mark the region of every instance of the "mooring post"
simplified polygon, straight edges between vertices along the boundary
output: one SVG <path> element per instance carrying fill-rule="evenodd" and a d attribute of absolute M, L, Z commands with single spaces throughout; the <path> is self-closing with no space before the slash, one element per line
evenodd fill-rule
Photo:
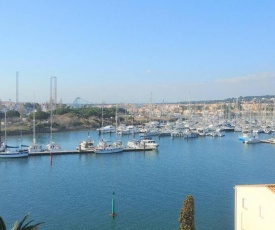
<path fill-rule="evenodd" d="M 115 197 L 115 192 L 111 193 L 113 194 L 112 201 L 112 207 L 111 214 L 110 215 L 114 218 L 116 216 L 115 207 L 115 200 L 114 195 Z"/>

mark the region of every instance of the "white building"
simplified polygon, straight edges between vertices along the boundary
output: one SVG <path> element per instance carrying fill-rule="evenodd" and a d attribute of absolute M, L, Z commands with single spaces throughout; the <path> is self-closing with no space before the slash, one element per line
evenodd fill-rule
<path fill-rule="evenodd" d="M 235 186 L 235 230 L 271 230 L 275 229 L 275 184 L 264 184 L 262 185 L 239 185 Z"/>

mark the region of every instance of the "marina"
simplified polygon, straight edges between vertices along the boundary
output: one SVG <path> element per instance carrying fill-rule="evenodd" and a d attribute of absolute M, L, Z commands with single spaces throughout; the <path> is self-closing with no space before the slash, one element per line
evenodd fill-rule
<path fill-rule="evenodd" d="M 50 159 L 50 152 L 30 153 L 29 158 L 15 159 L 0 159 L 0 182 L 2 187 L 0 199 L 2 214 L 9 227 L 13 222 L 15 217 L 20 217 L 30 211 L 33 219 L 46 222 L 39 228 L 43 230 L 61 229 L 177 229 L 178 225 L 177 221 L 182 202 L 186 195 L 193 194 L 195 201 L 195 216 L 197 229 L 215 229 L 232 230 L 234 225 L 234 191 L 233 187 L 237 184 L 274 183 L 275 145 L 266 143 L 256 144 L 244 144 L 238 140 L 238 133 L 232 132 L 225 132 L 225 136 L 218 138 L 203 136 L 195 138 L 172 138 L 168 136 L 151 136 L 159 145 L 158 149 L 146 151 L 140 149 L 111 154 L 99 154 L 75 150 L 78 142 L 87 139 L 87 130 L 55 133 L 53 138 L 62 146 L 62 150 L 52 154 L 52 163 Z M 116 219 L 110 219 L 112 192 L 116 192 Z M 49 134 L 37 134 L 37 142 L 43 146 L 47 145 L 49 138 Z M 90 137 L 96 144 L 100 137 L 96 131 L 90 131 Z M 10 136 L 10 144 L 19 144 L 21 137 L 17 136 Z M 32 143 L 32 135 L 23 135 L 23 144 Z M 261 139 L 271 139 L 273 134 L 258 134 Z M 124 135 L 120 138 L 125 145 L 130 136 Z M 110 134 L 105 137 L 113 141 L 115 134 Z M 15 204 L 22 202 L 26 205 L 19 207 Z M 60 227 L 60 220 L 65 224 Z M 31 184 L 33 189 L 28 189 Z M 16 193 L 20 189 L 20 194 Z"/>
<path fill-rule="evenodd" d="M 0 182 L 4 189 L 0 199 L 7 221 L 11 222 L 11 216 L 15 213 L 22 216 L 27 212 L 34 212 L 34 218 L 43 220 L 47 224 L 41 226 L 41 230 L 62 229 L 178 229 L 177 221 L 181 205 L 185 196 L 192 194 L 195 199 L 196 227 L 200 229 L 217 229 L 232 230 L 234 223 L 234 185 L 239 184 L 274 183 L 275 143 L 274 133 L 275 129 L 275 112 L 265 116 L 255 110 L 253 117 L 249 104 L 241 115 L 236 111 L 233 118 L 222 109 L 210 114 L 210 111 L 194 113 L 190 110 L 174 119 L 167 121 L 154 121 L 150 118 L 148 122 L 137 124 L 118 124 L 117 108 L 112 105 L 109 109 L 101 107 L 101 127 L 87 130 L 53 131 L 58 117 L 54 118 L 52 110 L 48 121 L 49 133 L 36 133 L 35 114 L 33 112 L 33 134 L 8 136 L 8 145 L 1 139 L 2 155 L 0 161 Z M 11 146 L 17 146 L 17 151 L 24 152 L 25 156 L 17 154 L 17 160 L 6 154 Z M 103 114 L 105 110 L 115 116 L 115 126 L 112 117 L 103 119 Z M 12 204 L 23 203 L 27 205 L 18 209 Z M 17 198 L 17 185 L 23 193 Z M 114 211 L 114 194 L 116 194 L 116 211 Z M 111 218 L 110 220 L 110 199 L 112 203 Z M 60 227 L 60 221 L 65 222 L 64 226 Z M 29 184 L 34 187 L 29 191 Z"/>

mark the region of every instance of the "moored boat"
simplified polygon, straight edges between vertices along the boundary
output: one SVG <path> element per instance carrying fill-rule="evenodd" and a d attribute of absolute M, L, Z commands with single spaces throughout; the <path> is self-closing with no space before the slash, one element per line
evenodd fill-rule
<path fill-rule="evenodd" d="M 158 148 L 159 144 L 154 141 L 156 140 L 154 140 L 149 136 L 145 136 L 140 139 L 140 144 L 142 148 L 147 148 L 145 147 L 156 149 Z"/>
<path fill-rule="evenodd" d="M 46 146 L 46 151 L 54 152 L 58 151 L 62 151 L 60 146 L 53 142 L 53 141 L 49 141 L 51 142 L 47 145 Z"/>
<path fill-rule="evenodd" d="M 94 142 L 90 137 L 90 135 L 88 132 L 88 136 L 86 140 L 81 141 L 79 145 L 76 149 L 80 151 L 95 151 L 95 147 Z"/>
<path fill-rule="evenodd" d="M 42 152 L 43 150 L 42 146 L 37 144 L 36 142 L 35 131 L 35 112 L 36 112 L 34 109 L 33 116 L 33 142 L 29 147 L 28 145 L 28 150 L 31 154 L 32 153 Z"/>
<path fill-rule="evenodd" d="M 18 150 L 12 151 L 7 150 L 4 152 L 0 152 L 0 158 L 21 158 L 28 157 L 28 150 L 20 150 L 22 149 Z"/>
<path fill-rule="evenodd" d="M 251 137 L 244 141 L 244 143 L 249 144 L 253 144 L 260 143 L 260 139 L 258 137 L 252 136 L 254 137 Z"/>
<path fill-rule="evenodd" d="M 99 131 L 101 133 L 114 133 L 116 130 L 114 126 L 110 125 L 106 126 L 96 129 L 98 130 L 96 131 Z"/>
<path fill-rule="evenodd" d="M 95 149 L 95 153 L 100 154 L 112 153 L 116 153 L 123 152 L 123 148 L 124 150 L 122 143 L 117 142 L 117 141 L 113 143 L 109 141 L 104 140 L 102 139 L 98 144 L 96 148 Z"/>

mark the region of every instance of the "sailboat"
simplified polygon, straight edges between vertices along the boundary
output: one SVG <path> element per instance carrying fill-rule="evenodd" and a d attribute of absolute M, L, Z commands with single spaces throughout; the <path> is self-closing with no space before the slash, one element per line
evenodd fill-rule
<path fill-rule="evenodd" d="M 50 130 L 50 142 L 47 146 L 46 144 L 46 151 L 54 152 L 59 151 L 61 151 L 61 147 L 55 143 L 53 141 L 53 135 L 52 131 L 53 129 L 52 125 L 53 121 L 52 122 L 53 112 L 53 106 L 52 89 L 52 80 L 56 80 L 56 77 L 51 77 L 51 86 L 50 84 L 51 89 L 50 92 L 51 90 L 50 100 L 51 108 L 50 121 L 51 125 Z"/>
<path fill-rule="evenodd" d="M 122 142 L 117 140 L 117 130 L 116 133 L 116 140 L 113 142 L 108 141 L 103 139 L 103 132 L 101 132 L 101 140 L 98 144 L 95 150 L 95 153 L 101 154 L 112 153 L 116 153 L 123 152 L 124 148 L 124 145 L 123 147 Z M 102 107 L 102 128 L 103 126 L 103 105 Z M 116 107 L 116 128 L 117 126 L 117 105 Z"/>
<path fill-rule="evenodd" d="M 244 140 L 243 139 L 243 143 L 249 144 L 253 144 L 260 143 L 260 140 L 257 133 L 253 132 L 252 129 L 251 124 L 252 126 L 251 111 L 250 109 L 250 132 L 248 137 Z"/>
<path fill-rule="evenodd" d="M 1 117 L 0 120 L 0 152 L 4 152 L 6 148 L 5 143 L 2 141 L 1 136 L 1 125 L 2 127 L 1 121 Z"/>
<path fill-rule="evenodd" d="M 41 152 L 43 151 L 42 146 L 37 144 L 36 142 L 35 131 L 35 109 L 34 107 L 33 118 L 33 143 L 29 146 L 28 147 L 29 152 L 32 153 L 37 152 Z"/>
<path fill-rule="evenodd" d="M 130 139 L 127 143 L 127 147 L 133 149 L 138 149 L 143 148 L 146 146 L 142 146 L 139 140 L 134 139 L 134 136 L 135 132 L 133 128 L 131 131 L 132 136 L 131 134 L 131 141 Z M 133 119 L 132 121 L 132 126 L 133 124 Z"/>
<path fill-rule="evenodd" d="M 5 115 L 5 142 L 1 142 L 3 143 L 0 145 L 4 145 L 4 151 L 0 152 L 0 158 L 19 158 L 28 157 L 28 150 L 22 149 L 18 149 L 20 148 L 16 147 L 15 146 L 16 150 L 9 150 L 10 146 L 7 146 L 7 140 L 6 142 L 7 138 L 6 129 L 7 129 L 6 124 L 6 111 L 4 111 Z"/>

